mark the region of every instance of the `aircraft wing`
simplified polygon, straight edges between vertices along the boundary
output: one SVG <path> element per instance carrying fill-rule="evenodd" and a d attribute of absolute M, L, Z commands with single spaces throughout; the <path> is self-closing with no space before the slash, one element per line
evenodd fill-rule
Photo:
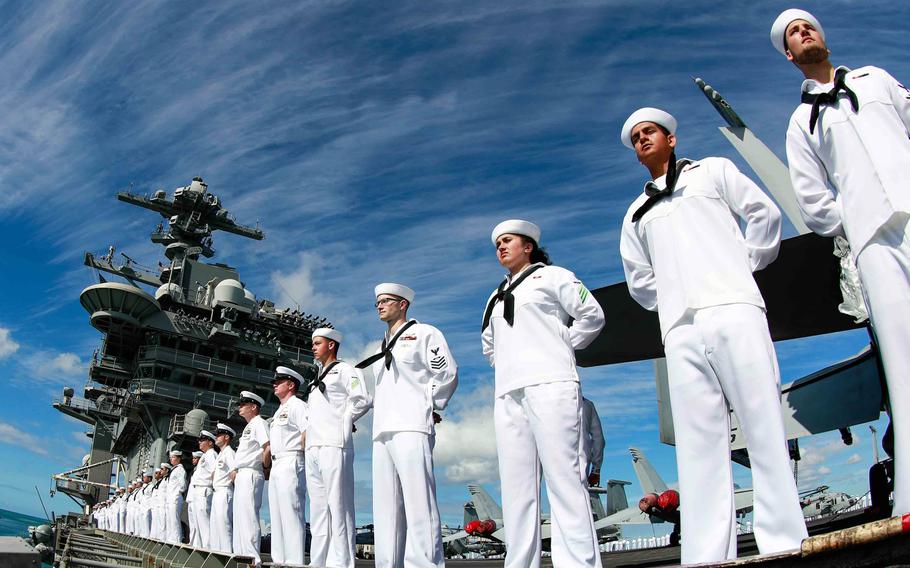
<path fill-rule="evenodd" d="M 650 516 L 642 512 L 637 505 L 617 512 L 604 518 L 597 520 L 594 524 L 595 529 L 599 529 L 613 525 L 626 524 L 650 524 L 654 522 Z"/>
<path fill-rule="evenodd" d="M 742 515 L 752 511 L 753 507 L 753 492 L 752 488 L 741 488 L 735 490 L 734 499 L 736 514 L 738 515 Z"/>
<path fill-rule="evenodd" d="M 469 536 L 466 532 L 462 530 L 452 534 L 444 536 L 442 540 L 445 544 L 453 541 L 460 540 L 464 539 Z"/>

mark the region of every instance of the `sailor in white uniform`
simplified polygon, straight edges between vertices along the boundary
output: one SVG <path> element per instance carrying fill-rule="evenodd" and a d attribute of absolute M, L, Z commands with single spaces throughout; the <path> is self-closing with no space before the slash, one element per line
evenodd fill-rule
<path fill-rule="evenodd" d="M 886 378 L 894 437 L 895 473 L 893 515 L 910 513 L 910 350 L 910 195 L 907 178 L 910 163 L 910 91 L 881 68 L 867 66 L 852 70 L 830 64 L 824 31 L 816 18 L 806 11 L 794 9 L 783 12 L 772 25 L 771 38 L 773 46 L 795 64 L 805 77 L 801 90 L 802 102 L 791 115 L 786 144 L 792 184 L 806 224 L 816 233 L 826 236 L 846 236 L 857 266 Z"/>
<path fill-rule="evenodd" d="M 604 326 L 604 311 L 573 272 L 551 265 L 548 256 L 539 246 L 540 228 L 525 220 L 507 220 L 494 227 L 491 237 L 500 264 L 510 272 L 488 299 L 481 330 L 483 352 L 495 370 L 494 421 L 500 470 L 507 554 L 506 567 L 536 567 L 540 565 L 540 471 L 545 476 L 551 509 L 553 563 L 557 566 L 600 567 L 601 561 L 586 483 L 587 465 L 582 427 L 583 411 L 574 351 L 590 344 Z"/>
<path fill-rule="evenodd" d="M 191 460 L 193 467 L 193 472 L 190 477 L 189 486 L 186 498 L 188 528 L 189 532 L 188 539 L 188 543 L 195 548 L 201 546 L 197 528 L 197 520 L 195 514 L 195 493 L 196 481 L 199 470 L 198 466 L 199 461 L 203 454 L 201 451 L 193 451 Z"/>
<path fill-rule="evenodd" d="M 126 504 L 125 500 L 126 492 L 125 488 L 122 487 L 117 489 L 117 494 L 115 500 L 115 520 L 116 526 L 115 531 L 121 533 L 126 533 Z"/>
<path fill-rule="evenodd" d="M 296 371 L 286 366 L 277 366 L 272 382 L 274 393 L 281 403 L 271 421 L 268 435 L 272 466 L 269 481 L 269 508 L 271 519 L 271 555 L 274 562 L 281 564 L 304 564 L 305 544 L 305 517 L 306 483 L 304 451 L 308 422 L 308 405 L 296 395 L 304 378 Z"/>
<path fill-rule="evenodd" d="M 373 511 L 376 564 L 377 568 L 420 568 L 444 566 L 444 562 L 432 451 L 434 436 L 434 415 L 446 407 L 457 386 L 457 367 L 443 335 L 437 328 L 407 318 L 407 311 L 414 299 L 414 291 L 400 284 L 382 283 L 374 289 L 379 318 L 389 326 L 378 353 L 359 363 L 358 368 L 371 367 L 375 382 L 372 471 L 373 475 Z"/>
<path fill-rule="evenodd" d="M 213 479 L 218 455 L 215 449 L 215 434 L 206 430 L 201 430 L 198 442 L 198 447 L 202 453 L 195 471 L 198 472 L 198 476 L 194 475 L 195 483 L 190 491 L 195 491 L 194 515 L 196 519 L 198 547 L 210 549 L 210 522 L 213 493 Z"/>
<path fill-rule="evenodd" d="M 141 485 L 141 478 L 139 479 L 134 479 L 128 488 L 127 505 L 127 518 L 126 522 L 127 526 L 127 534 L 133 535 L 137 534 L 138 499 L 139 493 L 138 489 Z"/>
<path fill-rule="evenodd" d="M 213 495 L 210 516 L 210 530 L 209 549 L 229 553 L 233 550 L 232 534 L 233 512 L 233 480 L 232 476 L 235 466 L 235 453 L 230 444 L 237 433 L 225 423 L 218 423 L 214 434 L 219 451 L 215 463 L 213 481 Z"/>
<path fill-rule="evenodd" d="M 234 468 L 231 476 L 234 482 L 233 509 L 233 554 L 253 557 L 256 566 L 262 563 L 259 555 L 261 532 L 259 519 L 264 483 L 264 469 L 271 468 L 271 459 L 269 451 L 269 433 L 268 426 L 260 414 L 264 400 L 258 395 L 249 391 L 241 391 L 238 408 L 238 413 L 248 422 L 241 435 L 235 455 Z"/>
<path fill-rule="evenodd" d="M 321 368 L 317 380 L 309 385 L 304 396 L 309 405 L 310 419 L 306 439 L 306 472 L 310 501 L 310 561 L 312 565 L 333 568 L 353 568 L 356 532 L 354 509 L 354 452 L 353 439 L 354 423 L 371 409 L 372 400 L 360 370 L 337 358 L 343 336 L 339 330 L 320 327 L 313 332 L 313 353 Z"/>
<path fill-rule="evenodd" d="M 152 469 L 147 469 L 143 474 L 143 486 L 141 490 L 140 505 L 139 536 L 146 538 L 151 538 L 152 530 L 152 509 L 155 471 Z"/>
<path fill-rule="evenodd" d="M 601 422 L 594 403 L 586 398 L 582 398 L 583 420 L 583 436 L 585 444 L 585 454 L 588 464 L 588 471 L 587 480 L 590 487 L 600 486 L 600 473 L 605 445 L 605 441 Z"/>
<path fill-rule="evenodd" d="M 166 504 L 167 498 L 168 476 L 172 466 L 168 463 L 164 462 L 160 464 L 158 472 L 156 473 L 157 479 L 153 489 L 153 516 L 152 539 L 163 541 L 166 539 Z"/>
<path fill-rule="evenodd" d="M 751 273 L 772 263 L 779 250 L 781 214 L 771 200 L 727 159 L 675 160 L 677 120 L 662 110 L 644 107 L 631 115 L 622 128 L 621 138 L 649 171 L 652 179 L 630 207 L 623 221 L 620 248 L 630 295 L 646 309 L 658 312 L 667 361 L 681 496 L 682 564 L 713 562 L 736 557 L 736 525 L 730 454 L 730 406 L 736 414 L 746 439 L 751 462 L 754 492 L 754 532 L 759 549 L 763 554 L 798 548 L 807 534 L 789 461 L 780 403 L 780 376 L 764 310 L 764 301 Z"/>
<path fill-rule="evenodd" d="M 182 528 L 181 517 L 184 501 L 184 496 L 188 483 L 186 471 L 181 462 L 183 452 L 175 449 L 169 455 L 171 469 L 168 479 L 166 494 L 166 535 L 165 540 L 173 544 L 178 544 L 182 542 Z"/>

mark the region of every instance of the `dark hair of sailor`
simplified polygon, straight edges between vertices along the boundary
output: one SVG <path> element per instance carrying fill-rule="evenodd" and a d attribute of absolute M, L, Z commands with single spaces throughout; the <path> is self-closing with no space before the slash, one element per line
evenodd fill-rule
<path fill-rule="evenodd" d="M 529 237 L 522 235 L 518 235 L 524 243 L 530 243 L 532 246 L 532 250 L 530 254 L 530 261 L 532 264 L 541 263 L 548 265 L 552 265 L 549 255 L 545 249 L 539 246 L 537 242 Z"/>

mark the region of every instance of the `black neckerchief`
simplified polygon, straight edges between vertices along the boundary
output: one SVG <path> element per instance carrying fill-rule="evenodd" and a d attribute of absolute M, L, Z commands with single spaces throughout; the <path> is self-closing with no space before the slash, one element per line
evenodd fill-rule
<path fill-rule="evenodd" d="M 679 175 L 684 167 L 690 164 L 693 161 L 684 158 L 676 162 L 675 153 L 671 153 L 669 163 L 675 165 L 668 168 L 666 176 L 666 187 L 662 190 L 659 189 L 654 181 L 647 182 L 645 186 L 645 193 L 649 196 L 645 203 L 636 210 L 632 217 L 632 222 L 636 224 L 656 203 L 672 194 L 675 188 Z"/>
<path fill-rule="evenodd" d="M 341 361 L 335 360 L 325 368 L 321 374 L 317 378 L 317 379 L 310 383 L 306 391 L 303 395 L 304 402 L 308 402 L 308 398 L 311 393 L 318 388 L 319 391 L 324 394 L 326 387 L 324 381 L 325 376 Z"/>
<path fill-rule="evenodd" d="M 500 301 L 504 303 L 503 316 L 507 323 L 510 327 L 514 325 L 514 296 L 512 292 L 529 276 L 534 272 L 546 265 L 542 264 L 535 264 L 528 268 L 516 279 L 509 284 L 508 278 L 504 279 L 499 286 L 495 295 L 489 300 L 484 313 L 482 324 L 482 332 L 488 327 L 495 305 Z"/>
<path fill-rule="evenodd" d="M 388 343 L 384 337 L 380 352 L 367 358 L 356 365 L 356 368 L 361 369 L 368 367 L 383 357 L 386 370 L 390 369 L 392 358 L 392 350 L 398 339 L 406 329 L 417 323 L 417 320 L 411 320 L 404 324 L 401 328 Z"/>
<path fill-rule="evenodd" d="M 859 104 L 855 92 L 846 85 L 845 80 L 846 76 L 849 70 L 842 67 L 835 71 L 834 85 L 830 91 L 814 94 L 806 92 L 802 92 L 801 99 L 802 103 L 811 104 L 812 106 L 810 117 L 810 134 L 814 134 L 814 129 L 818 120 L 821 106 L 826 105 L 834 105 L 837 101 L 838 93 L 843 90 L 849 99 L 854 112 L 858 112 Z"/>

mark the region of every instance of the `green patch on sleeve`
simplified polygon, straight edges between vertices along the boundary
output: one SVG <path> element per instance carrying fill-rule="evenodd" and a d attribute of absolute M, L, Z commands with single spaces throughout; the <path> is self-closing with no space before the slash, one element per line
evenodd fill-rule
<path fill-rule="evenodd" d="M 579 289 L 579 294 L 581 302 L 584 303 L 586 302 L 589 296 L 589 292 L 587 288 L 582 284 L 580 284 Z"/>

